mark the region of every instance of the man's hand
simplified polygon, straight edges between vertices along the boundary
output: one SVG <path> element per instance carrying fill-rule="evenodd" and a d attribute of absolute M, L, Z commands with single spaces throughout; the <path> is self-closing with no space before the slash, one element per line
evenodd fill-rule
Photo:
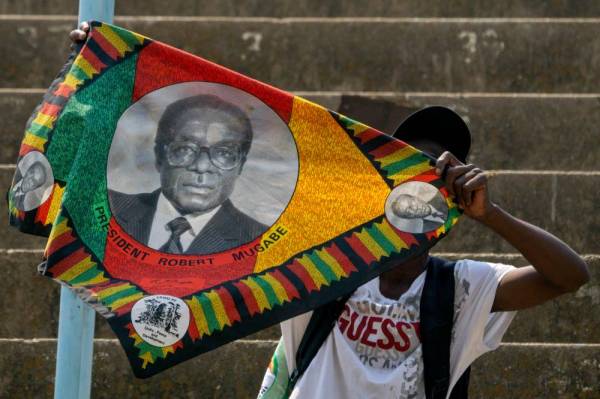
<path fill-rule="evenodd" d="M 438 159 L 436 165 L 436 173 L 444 179 L 448 191 L 455 196 L 457 202 L 467 215 L 477 220 L 502 237 L 522 254 L 533 265 L 512 270 L 505 275 L 497 288 L 492 310 L 496 311 L 519 310 L 540 304 L 565 293 L 575 291 L 590 279 L 589 271 L 585 262 L 566 244 L 546 231 L 514 217 L 490 201 L 488 193 L 486 173 L 472 164 L 465 165 L 449 152 L 445 152 Z"/>
<path fill-rule="evenodd" d="M 487 186 L 488 179 L 484 171 L 472 164 L 465 165 L 452 154 L 446 150 L 438 159 L 436 163 L 436 174 L 441 175 L 445 182 L 447 190 L 454 196 L 457 202 L 467 216 L 481 221 L 491 214 L 494 210 L 494 204 L 490 201 Z"/>
<path fill-rule="evenodd" d="M 79 27 L 79 28 L 74 30 L 70 32 L 69 37 L 73 44 L 79 44 L 83 43 L 86 39 L 90 28 L 88 23 L 86 22 L 82 22 Z"/>

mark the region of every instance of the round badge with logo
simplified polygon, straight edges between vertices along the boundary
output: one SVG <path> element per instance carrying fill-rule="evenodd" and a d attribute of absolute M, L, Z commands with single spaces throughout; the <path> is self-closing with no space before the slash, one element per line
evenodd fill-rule
<path fill-rule="evenodd" d="M 142 339 L 152 345 L 159 347 L 164 347 L 172 345 L 183 338 L 189 325 L 190 318 L 189 309 L 183 300 L 173 296 L 165 295 L 152 295 L 144 298 L 138 301 L 133 307 L 131 313 L 131 317 L 135 330 Z"/>

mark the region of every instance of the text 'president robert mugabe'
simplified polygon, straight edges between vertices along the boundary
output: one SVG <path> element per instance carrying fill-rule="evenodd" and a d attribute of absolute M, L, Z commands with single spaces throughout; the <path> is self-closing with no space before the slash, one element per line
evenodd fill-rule
<path fill-rule="evenodd" d="M 174 254 L 210 254 L 237 247 L 252 240 L 266 231 L 268 227 L 238 210 L 229 199 L 247 158 L 253 136 L 252 126 L 248 117 L 240 108 L 214 95 L 197 95 L 177 100 L 167 106 L 158 123 L 154 149 L 157 170 L 160 174 L 160 188 L 150 193 L 127 194 L 111 190 L 109 196 L 112 212 L 120 226 L 137 241 L 159 251 Z"/>

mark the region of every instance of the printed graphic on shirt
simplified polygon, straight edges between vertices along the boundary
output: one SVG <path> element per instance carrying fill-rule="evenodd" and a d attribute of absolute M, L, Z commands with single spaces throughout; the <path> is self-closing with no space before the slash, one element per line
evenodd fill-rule
<path fill-rule="evenodd" d="M 189 310 L 185 302 L 176 297 L 165 295 L 154 295 L 146 297 L 135 304 L 132 309 L 131 313 L 133 326 L 140 337 L 147 342 L 158 347 L 164 347 L 172 345 L 181 339 L 187 330 L 190 321 Z"/>
<path fill-rule="evenodd" d="M 358 301 L 350 299 L 338 320 L 338 328 L 362 362 L 369 367 L 380 369 L 394 369 L 403 364 L 416 348 L 420 346 L 419 299 L 415 296 L 411 296 L 404 301 L 390 304 L 382 304 L 374 302 L 369 292 L 369 297 Z"/>

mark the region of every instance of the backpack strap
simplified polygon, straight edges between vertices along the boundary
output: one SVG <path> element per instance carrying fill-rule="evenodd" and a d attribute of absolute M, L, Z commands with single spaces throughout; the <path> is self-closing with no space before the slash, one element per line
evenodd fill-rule
<path fill-rule="evenodd" d="M 455 280 L 454 275 L 455 263 L 430 256 L 428 262 L 425 282 L 420 303 L 420 321 L 424 368 L 425 393 L 427 399 L 445 399 L 449 388 L 450 378 L 450 350 L 454 313 Z M 467 399 L 470 367 L 465 372 L 453 390 L 451 399 Z"/>
<path fill-rule="evenodd" d="M 352 294 L 348 294 L 324 305 L 314 310 L 296 353 L 296 367 L 290 376 L 288 388 L 288 392 L 291 392 L 296 382 L 308 368 L 311 362 L 333 329 L 337 320 L 343 311 L 345 304 Z"/>

